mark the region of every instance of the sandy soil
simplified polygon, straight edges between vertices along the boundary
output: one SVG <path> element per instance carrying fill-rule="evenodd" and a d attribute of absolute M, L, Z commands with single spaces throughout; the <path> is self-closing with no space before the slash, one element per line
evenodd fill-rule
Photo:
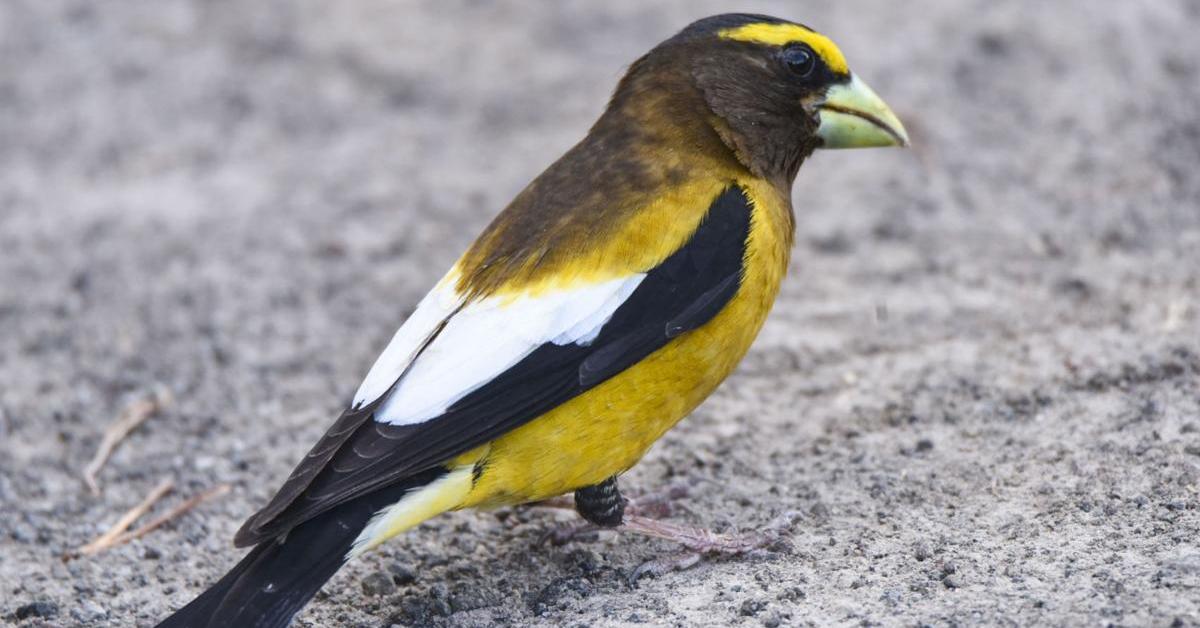
<path fill-rule="evenodd" d="M 788 550 L 742 562 L 721 562 L 627 586 L 624 575 L 670 546 L 606 535 L 555 548 L 537 544 L 556 516 L 542 512 L 457 513 L 434 520 L 342 572 L 298 620 L 300 626 L 674 625 L 1197 625 L 1200 620 L 1200 85 L 1200 6 L 1190 0 L 1118 3 L 915 0 L 908 2 L 755 3 L 754 9 L 804 21 L 834 36 L 863 75 L 910 126 L 916 150 L 820 154 L 803 167 L 796 188 L 798 231 L 792 272 L 763 335 L 739 372 L 704 406 L 660 443 L 624 483 L 634 491 L 690 480 L 697 486 L 679 519 L 727 530 L 759 528 L 787 510 L 802 513 Z M 236 561 L 232 532 L 275 489 L 340 408 L 393 330 L 440 273 L 509 198 L 586 130 L 627 62 L 695 17 L 745 7 L 714 1 L 503 3 L 462 0 L 324 2 L 8 0 L 0 6 L 0 620 L 25 625 L 146 626 L 189 599 Z M 179 487 L 153 514 L 213 485 L 231 483 L 231 492 L 138 541 L 101 555 L 63 563 L 59 556 L 103 531 L 164 477 Z M 104 495 L 93 498 L 78 479 L 105 426 L 127 405 L 162 387 L 176 400 L 127 439 L 100 475 Z"/>

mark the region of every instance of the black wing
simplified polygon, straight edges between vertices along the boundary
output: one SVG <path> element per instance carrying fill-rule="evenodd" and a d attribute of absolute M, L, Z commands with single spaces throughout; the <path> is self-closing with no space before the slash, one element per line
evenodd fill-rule
<path fill-rule="evenodd" d="M 373 413 L 387 395 L 360 409 L 348 409 L 305 458 L 270 503 L 247 521 L 234 539 L 239 546 L 250 545 L 278 535 L 336 505 L 430 468 L 494 439 L 547 412 L 635 364 L 679 336 L 710 321 L 736 293 L 740 285 L 753 209 L 745 191 L 733 186 L 716 198 L 691 240 L 651 271 L 587 346 L 545 343 L 511 368 L 449 407 L 443 415 L 414 425 L 394 425 L 373 421 Z"/>

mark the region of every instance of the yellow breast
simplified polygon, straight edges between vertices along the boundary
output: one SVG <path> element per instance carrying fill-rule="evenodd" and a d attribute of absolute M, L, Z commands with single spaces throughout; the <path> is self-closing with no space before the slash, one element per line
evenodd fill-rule
<path fill-rule="evenodd" d="M 457 458 L 452 466 L 472 464 L 486 457 L 484 468 L 461 507 L 505 505 L 545 499 L 596 483 L 631 468 L 657 439 L 704 400 L 729 375 L 744 356 L 759 331 L 776 296 L 788 264 L 792 233 L 790 201 L 768 183 L 754 179 L 737 179 L 754 203 L 744 276 L 738 293 L 715 318 L 702 327 L 682 335 L 638 364 L 546 414 L 486 445 Z M 718 192 L 726 183 L 714 182 Z"/>

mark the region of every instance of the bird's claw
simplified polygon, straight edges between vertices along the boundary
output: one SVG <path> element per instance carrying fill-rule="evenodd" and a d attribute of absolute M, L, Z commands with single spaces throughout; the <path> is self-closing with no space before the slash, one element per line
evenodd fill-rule
<path fill-rule="evenodd" d="M 631 586 L 636 586 L 639 580 L 646 576 L 657 577 L 669 572 L 685 570 L 699 563 L 704 558 L 702 553 L 691 551 L 687 551 L 670 558 L 663 558 L 651 560 L 643 563 L 632 571 L 626 581 Z"/>
<path fill-rule="evenodd" d="M 642 564 L 631 573 L 628 579 L 629 585 L 634 585 L 644 576 L 659 576 L 669 572 L 685 570 L 698 564 L 706 557 L 766 556 L 770 550 L 786 550 L 788 534 L 793 526 L 802 516 L 799 512 L 789 511 L 776 519 L 759 531 L 740 535 L 720 534 L 712 533 L 702 529 L 637 518 L 625 525 L 632 531 L 675 542 L 684 547 L 685 551 L 673 557 L 652 560 Z"/>

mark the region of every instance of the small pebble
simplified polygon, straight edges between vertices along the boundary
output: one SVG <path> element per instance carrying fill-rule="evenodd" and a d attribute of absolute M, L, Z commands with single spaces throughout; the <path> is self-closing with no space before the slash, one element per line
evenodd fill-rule
<path fill-rule="evenodd" d="M 796 586 L 792 586 L 779 593 L 776 598 L 783 601 L 791 601 L 793 602 L 805 599 L 806 595 L 805 591 L 800 587 Z"/>
<path fill-rule="evenodd" d="M 361 584 L 363 592 L 369 596 L 380 596 L 392 593 L 395 589 L 395 585 L 392 578 L 382 572 L 374 572 L 363 579 Z"/>
<path fill-rule="evenodd" d="M 71 610 L 72 617 L 86 625 L 89 625 L 102 620 L 108 616 L 107 610 L 91 600 L 86 600 L 79 603 L 76 607 Z"/>
<path fill-rule="evenodd" d="M 388 568 L 392 576 L 394 584 L 403 586 L 415 582 L 416 578 L 414 571 L 404 564 L 397 562 L 392 562 Z"/>
<path fill-rule="evenodd" d="M 49 601 L 40 600 L 18 607 L 15 612 L 15 615 L 18 620 L 23 620 L 32 617 L 47 619 L 57 616 L 59 609 L 56 603 Z"/>
<path fill-rule="evenodd" d="M 753 598 L 749 598 L 742 603 L 739 610 L 739 614 L 742 616 L 754 616 L 759 614 L 766 606 L 766 602 L 760 599 Z"/>
<path fill-rule="evenodd" d="M 34 527 L 26 523 L 16 523 L 13 527 L 10 533 L 13 540 L 22 543 L 34 543 L 37 539 L 37 532 Z"/>
<path fill-rule="evenodd" d="M 602 570 L 604 559 L 600 554 L 590 549 L 579 549 L 571 552 L 569 559 L 575 568 L 585 576 L 592 576 L 597 574 Z"/>
<path fill-rule="evenodd" d="M 462 584 L 456 587 L 449 597 L 449 605 L 454 613 L 474 610 L 500 604 L 501 600 L 488 590 L 478 588 L 478 586 Z"/>

